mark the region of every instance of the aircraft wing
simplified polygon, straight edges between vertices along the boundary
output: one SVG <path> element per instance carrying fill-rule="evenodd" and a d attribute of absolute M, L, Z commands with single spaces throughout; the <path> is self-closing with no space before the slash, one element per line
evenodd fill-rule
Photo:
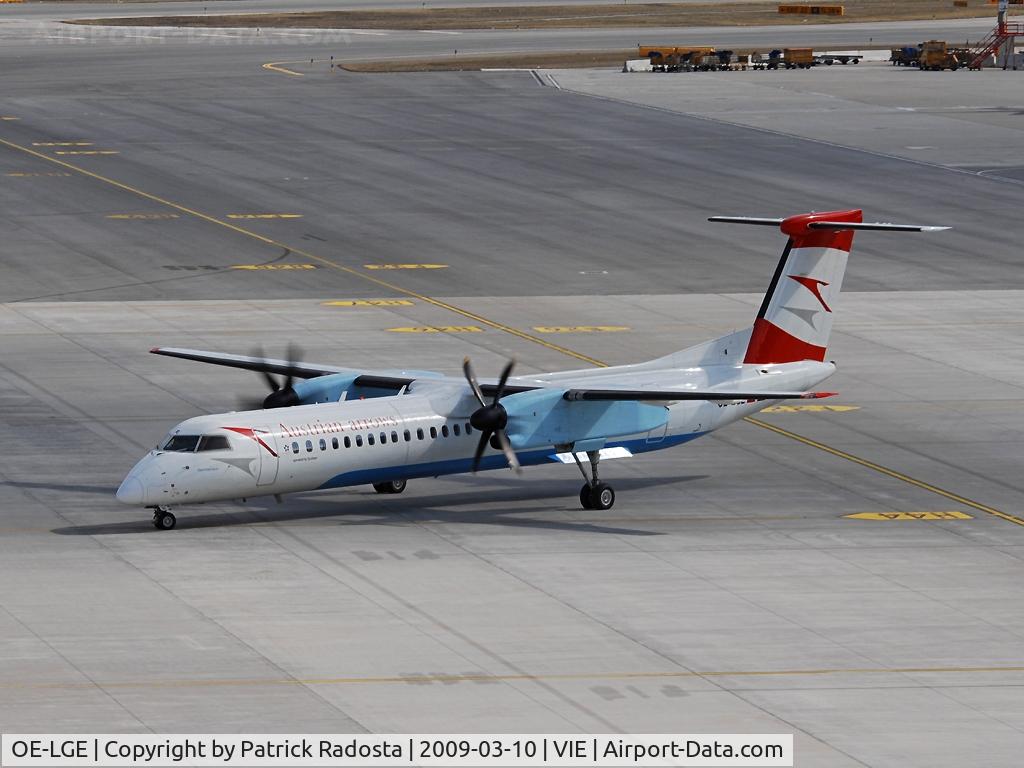
<path fill-rule="evenodd" d="M 835 392 L 765 392 L 735 391 L 661 390 L 592 389 L 573 388 L 565 391 L 562 397 L 567 401 L 720 401 L 747 400 L 754 401 L 784 399 L 816 399 L 833 396 Z"/>
<path fill-rule="evenodd" d="M 170 347 L 156 347 L 149 351 L 154 354 L 258 372 L 273 373 L 307 379 L 338 373 L 352 373 L 352 369 L 328 365 L 303 362 Z M 356 381 L 360 386 L 397 387 L 407 386 L 417 378 L 424 378 L 423 374 L 416 376 L 409 376 L 366 373 L 360 375 Z M 441 374 L 430 374 L 437 377 Z"/>

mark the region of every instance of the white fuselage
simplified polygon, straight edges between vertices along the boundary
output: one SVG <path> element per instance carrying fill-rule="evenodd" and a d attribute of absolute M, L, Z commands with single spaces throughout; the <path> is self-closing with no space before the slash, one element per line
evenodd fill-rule
<path fill-rule="evenodd" d="M 452 379 L 414 381 L 403 394 L 370 399 L 201 416 L 179 423 L 160 446 L 138 461 L 118 490 L 117 499 L 128 504 L 166 507 L 469 472 L 480 434 L 469 426 L 469 418 L 478 405 L 465 384 Z M 804 362 L 770 366 L 720 365 L 663 368 L 648 364 L 513 378 L 511 384 L 546 387 L 603 386 L 736 390 L 746 387 L 768 392 L 812 388 L 834 372 L 832 363 Z M 668 421 L 657 430 L 608 438 L 601 447 L 626 447 L 632 454 L 671 447 L 699 437 L 772 404 L 771 400 L 755 401 L 682 401 L 666 405 Z M 572 449 L 569 445 L 521 449 L 514 446 L 521 465 L 540 464 L 555 460 L 555 453 Z M 487 448 L 480 469 L 507 468 L 502 452 Z M 179 450 L 164 450 L 173 437 Z M 596 450 L 592 440 L 585 449 Z"/>

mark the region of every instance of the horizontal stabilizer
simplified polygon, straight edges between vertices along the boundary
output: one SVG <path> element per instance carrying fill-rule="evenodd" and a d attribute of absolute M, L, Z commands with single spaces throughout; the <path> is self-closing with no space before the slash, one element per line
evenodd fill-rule
<path fill-rule="evenodd" d="M 833 396 L 838 393 L 830 392 L 737 392 L 682 390 L 636 390 L 602 389 L 569 389 L 563 395 L 563 399 L 570 401 L 720 401 L 749 400 L 754 401 L 788 399 L 816 399 Z"/>
<path fill-rule="evenodd" d="M 806 224 L 807 229 L 830 230 L 859 230 L 909 232 L 934 232 L 952 229 L 948 226 L 913 225 L 876 222 L 811 221 Z M 780 218 L 767 218 L 724 216 L 712 216 L 707 220 L 711 222 L 743 224 L 765 226 L 781 226 L 785 219 Z"/>

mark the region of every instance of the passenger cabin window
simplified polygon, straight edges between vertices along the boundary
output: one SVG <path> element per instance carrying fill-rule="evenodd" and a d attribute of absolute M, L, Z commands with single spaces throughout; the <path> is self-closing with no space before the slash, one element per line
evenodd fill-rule
<path fill-rule="evenodd" d="M 230 450 L 230 444 L 227 437 L 222 435 L 207 435 L 200 438 L 198 451 Z"/>
<path fill-rule="evenodd" d="M 392 431 L 391 434 L 391 440 L 393 443 L 397 443 L 399 439 L 396 431 Z"/>
<path fill-rule="evenodd" d="M 319 446 L 321 451 L 325 451 L 327 447 L 326 440 L 322 438 L 319 441 Z"/>
<path fill-rule="evenodd" d="M 460 436 L 460 425 L 456 423 L 453 427 L 453 432 L 456 437 Z"/>
<path fill-rule="evenodd" d="M 344 439 L 344 447 L 346 448 L 350 448 L 351 446 L 351 440 L 349 436 L 345 436 Z"/>
<path fill-rule="evenodd" d="M 465 433 L 467 436 L 472 434 L 472 429 L 471 424 L 467 423 L 466 422 L 464 429 L 465 429 Z"/>
<path fill-rule="evenodd" d="M 306 447 L 306 451 L 308 452 L 312 452 L 313 450 L 313 445 L 312 441 L 308 440 L 307 440 L 305 445 Z"/>
<path fill-rule="evenodd" d="M 291 444 L 292 452 L 297 454 L 300 451 L 298 442 L 294 442 Z"/>
<path fill-rule="evenodd" d="M 442 436 L 446 438 L 449 436 L 449 429 L 447 425 L 443 425 L 441 429 Z"/>
<path fill-rule="evenodd" d="M 339 447 L 339 442 L 337 437 L 333 437 L 335 438 L 332 438 L 332 448 L 334 449 L 338 449 Z"/>
<path fill-rule="evenodd" d="M 168 440 L 161 449 L 165 451 L 182 452 L 194 452 L 200 439 L 199 435 L 175 435 Z"/>
<path fill-rule="evenodd" d="M 381 432 L 380 435 L 380 442 L 382 445 L 387 443 L 387 435 L 385 432 Z"/>
<path fill-rule="evenodd" d="M 411 434 L 409 430 L 404 430 L 403 436 L 406 443 L 411 441 Z"/>
<path fill-rule="evenodd" d="M 372 445 L 371 446 L 375 444 L 375 439 L 374 435 L 371 433 L 367 435 L 367 439 L 368 445 Z"/>
<path fill-rule="evenodd" d="M 424 438 L 424 432 L 422 428 L 418 428 L 416 432 L 417 438 L 419 440 L 423 440 Z"/>
<path fill-rule="evenodd" d="M 436 427 L 430 427 L 430 435 L 431 439 L 436 439 L 437 437 L 437 431 Z"/>
<path fill-rule="evenodd" d="M 357 447 L 362 447 L 363 444 L 363 440 L 362 435 L 357 435 L 355 438 L 355 442 Z"/>

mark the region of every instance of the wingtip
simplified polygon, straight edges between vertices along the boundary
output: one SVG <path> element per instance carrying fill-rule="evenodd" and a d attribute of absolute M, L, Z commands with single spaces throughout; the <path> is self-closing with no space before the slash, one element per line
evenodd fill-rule
<path fill-rule="evenodd" d="M 804 399 L 821 399 L 836 396 L 840 393 L 837 392 L 809 392 L 804 395 Z"/>

